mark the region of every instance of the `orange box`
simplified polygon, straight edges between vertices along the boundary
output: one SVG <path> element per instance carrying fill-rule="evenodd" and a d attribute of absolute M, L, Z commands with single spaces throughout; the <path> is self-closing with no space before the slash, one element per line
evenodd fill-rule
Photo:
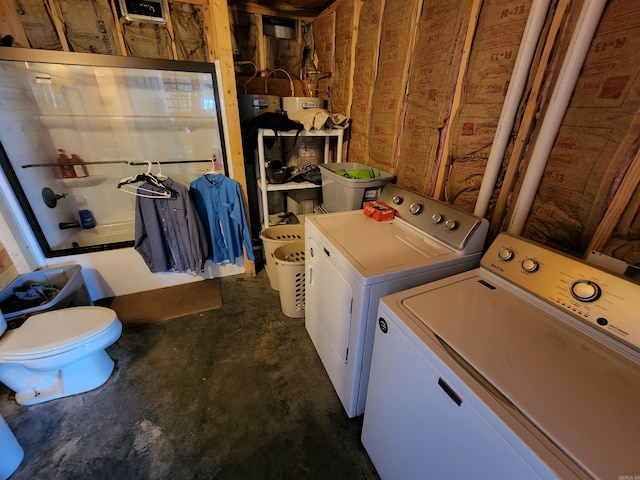
<path fill-rule="evenodd" d="M 395 215 L 395 210 L 386 204 L 382 202 L 376 201 L 371 201 L 363 203 L 363 211 L 364 215 L 372 218 L 377 221 L 383 221 L 392 220 Z"/>

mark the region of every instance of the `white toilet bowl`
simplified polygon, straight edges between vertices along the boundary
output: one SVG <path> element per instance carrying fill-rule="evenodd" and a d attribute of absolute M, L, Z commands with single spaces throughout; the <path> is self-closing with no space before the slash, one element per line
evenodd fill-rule
<path fill-rule="evenodd" d="M 113 309 L 95 306 L 81 306 L 49 311 L 31 316 L 18 328 L 5 331 L 6 321 L 0 312 L 0 382 L 15 392 L 16 402 L 22 405 L 32 405 L 94 389 L 106 382 L 113 370 L 114 363 L 105 350 L 121 336 L 122 325 Z"/>
<path fill-rule="evenodd" d="M 23 460 L 24 454 L 23 448 L 20 445 L 2 417 L 0 415 L 0 480 L 6 479 L 14 473 Z"/>

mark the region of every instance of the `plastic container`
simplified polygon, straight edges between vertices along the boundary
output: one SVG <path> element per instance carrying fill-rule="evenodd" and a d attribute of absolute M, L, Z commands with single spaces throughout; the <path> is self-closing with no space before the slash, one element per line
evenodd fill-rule
<path fill-rule="evenodd" d="M 387 172 L 363 164 L 352 162 L 319 164 L 322 177 L 322 184 L 323 206 L 328 212 L 335 212 L 361 209 L 364 201 L 376 200 L 382 187 L 395 180 L 395 176 Z M 361 178 L 370 176 L 374 178 Z M 359 178 L 348 178 L 352 176 Z"/>
<path fill-rule="evenodd" d="M 279 282 L 272 253 L 279 247 L 292 242 L 304 240 L 304 224 L 293 224 L 291 225 L 279 225 L 267 228 L 260 232 L 259 236 L 263 243 L 264 256 L 266 261 L 265 267 L 269 278 L 271 288 L 275 290 L 279 290 Z"/>
<path fill-rule="evenodd" d="M 45 269 L 19 276 L 0 293 L 0 306 L 9 328 L 14 328 L 31 315 L 45 311 L 64 308 L 71 306 L 93 305 L 82 276 L 80 264 Z M 52 284 L 60 290 L 50 301 L 35 305 L 24 303 L 27 308 L 20 308 L 20 302 L 16 300 L 15 291 L 28 289 L 31 284 Z"/>
<path fill-rule="evenodd" d="M 11 476 L 22 462 L 24 455 L 23 449 L 15 437 L 2 417 L 0 415 L 0 479 L 5 479 Z"/>
<path fill-rule="evenodd" d="M 272 255 L 274 260 L 280 287 L 279 292 L 282 312 L 287 316 L 293 318 L 299 318 L 304 317 L 305 313 L 305 241 L 295 241 L 286 244 L 275 249 Z"/>
<path fill-rule="evenodd" d="M 66 154 L 65 150 L 61 149 L 56 150 L 58 154 L 57 163 L 61 164 L 59 168 L 63 178 L 77 178 L 74 170 L 70 164 L 71 160 Z"/>

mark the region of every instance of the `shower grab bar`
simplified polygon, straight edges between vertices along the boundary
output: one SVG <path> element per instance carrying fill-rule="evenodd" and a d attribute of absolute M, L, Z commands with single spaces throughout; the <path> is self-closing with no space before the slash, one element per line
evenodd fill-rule
<path fill-rule="evenodd" d="M 22 168 L 45 167 L 54 167 L 64 165 L 89 165 L 93 164 L 97 165 L 116 164 L 123 164 L 131 166 L 145 166 L 149 164 L 149 162 L 139 162 L 122 160 L 124 161 L 102 161 L 70 162 L 31 164 L 22 165 Z M 153 161 L 152 164 L 175 164 L 198 163 L 211 163 L 213 159 L 207 159 L 205 160 L 181 160 L 159 161 Z"/>

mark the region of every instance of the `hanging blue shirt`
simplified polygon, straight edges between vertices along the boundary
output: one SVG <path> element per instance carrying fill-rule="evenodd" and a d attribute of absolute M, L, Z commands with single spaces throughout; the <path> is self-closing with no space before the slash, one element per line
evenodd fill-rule
<path fill-rule="evenodd" d="M 235 263 L 237 257 L 243 256 L 242 246 L 245 247 L 247 259 L 253 261 L 254 256 L 248 224 L 246 218 L 239 183 L 221 174 L 206 174 L 190 183 L 190 192 L 205 229 L 210 235 L 211 250 L 208 257 L 218 264 L 228 262 Z"/>

